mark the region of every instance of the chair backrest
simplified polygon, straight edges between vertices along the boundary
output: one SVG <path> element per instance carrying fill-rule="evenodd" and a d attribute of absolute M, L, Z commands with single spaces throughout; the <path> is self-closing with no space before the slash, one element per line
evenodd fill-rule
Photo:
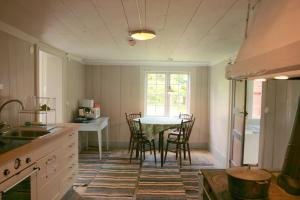
<path fill-rule="evenodd" d="M 192 120 L 193 118 L 193 114 L 180 113 L 179 116 L 180 119 Z"/>
<path fill-rule="evenodd" d="M 195 120 L 195 118 L 193 118 L 193 119 L 185 121 L 186 120 L 182 120 L 181 124 L 180 129 L 179 128 L 180 133 L 178 137 L 180 138 L 178 139 L 181 139 L 185 141 L 189 141 L 189 140 L 192 130 Z"/>
<path fill-rule="evenodd" d="M 138 118 L 141 118 L 142 116 L 141 112 L 137 113 L 131 113 L 129 114 L 125 113 L 126 120 L 130 130 L 130 132 L 133 133 L 132 130 L 133 132 L 133 129 L 131 121 Z"/>
<path fill-rule="evenodd" d="M 136 120 L 137 119 L 130 119 L 129 122 L 132 129 L 133 136 L 137 137 L 141 137 L 143 133 L 142 129 L 142 125 L 140 119 Z"/>
<path fill-rule="evenodd" d="M 141 112 L 137 113 L 128 113 L 130 114 L 125 113 L 126 119 L 127 120 L 132 119 L 141 118 L 142 116 Z"/>

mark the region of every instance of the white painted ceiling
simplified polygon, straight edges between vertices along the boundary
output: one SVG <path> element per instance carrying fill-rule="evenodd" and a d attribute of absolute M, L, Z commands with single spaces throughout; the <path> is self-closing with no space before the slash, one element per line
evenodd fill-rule
<path fill-rule="evenodd" d="M 33 36 L 50 45 L 86 59 L 94 59 L 108 61 L 169 61 L 214 63 L 235 54 L 241 45 L 245 29 L 245 23 L 247 11 L 247 0 L 0 0 L 0 20 L 21 30 Z M 155 31 L 157 35 L 155 39 L 148 41 L 137 41 L 135 46 L 128 46 L 129 31 L 145 28 Z"/>

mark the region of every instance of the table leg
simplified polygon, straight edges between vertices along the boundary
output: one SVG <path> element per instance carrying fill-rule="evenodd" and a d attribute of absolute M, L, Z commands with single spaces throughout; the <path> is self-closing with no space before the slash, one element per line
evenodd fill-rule
<path fill-rule="evenodd" d="M 106 149 L 108 152 L 109 148 L 109 126 L 107 126 L 105 132 L 106 130 Z"/>
<path fill-rule="evenodd" d="M 86 150 L 88 150 L 88 144 L 89 146 L 88 142 L 89 138 L 88 140 L 88 134 L 90 133 L 86 132 Z"/>
<path fill-rule="evenodd" d="M 99 158 L 101 161 L 102 157 L 102 131 L 100 130 L 97 131 L 98 139 L 99 153 Z"/>
<path fill-rule="evenodd" d="M 160 146 L 161 160 L 161 167 L 163 167 L 163 159 L 164 155 L 163 157 L 164 153 L 164 131 L 160 131 L 159 134 L 159 141 L 160 145 L 158 146 Z"/>

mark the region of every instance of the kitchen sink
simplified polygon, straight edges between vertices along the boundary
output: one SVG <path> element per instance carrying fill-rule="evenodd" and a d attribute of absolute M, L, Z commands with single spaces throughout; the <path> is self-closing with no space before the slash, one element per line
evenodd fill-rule
<path fill-rule="evenodd" d="M 33 127 L 19 127 L 21 128 L 11 129 L 9 130 L 1 133 L 0 136 L 0 154 L 16 148 L 23 145 L 28 143 L 37 138 L 50 134 L 63 128 L 64 127 L 51 127 L 51 129 L 44 129 Z"/>
<path fill-rule="evenodd" d="M 0 136 L 3 139 L 7 139 L 24 140 L 31 140 L 41 136 L 43 136 L 49 133 L 48 131 L 26 131 L 17 129 L 13 129 L 9 131 L 4 133 Z"/>

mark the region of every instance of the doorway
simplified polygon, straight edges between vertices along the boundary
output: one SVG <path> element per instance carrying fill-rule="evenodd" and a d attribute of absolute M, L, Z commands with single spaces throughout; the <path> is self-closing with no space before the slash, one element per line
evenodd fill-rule
<path fill-rule="evenodd" d="M 247 164 L 256 165 L 258 164 L 259 150 L 260 126 L 261 120 L 262 93 L 262 87 L 263 83 L 262 81 L 254 80 L 249 80 L 247 84 L 246 105 L 246 110 L 247 114 L 245 120 L 245 128 L 244 145 L 244 149 L 243 164 Z"/>
<path fill-rule="evenodd" d="M 234 80 L 233 82 L 232 93 L 232 121 L 230 141 L 230 147 L 229 166 L 232 167 L 236 166 L 240 166 L 243 164 L 244 150 L 244 141 L 245 123 L 245 119 L 247 114 L 246 111 L 246 97 L 247 93 L 246 91 L 247 85 L 247 81 L 245 80 Z"/>
<path fill-rule="evenodd" d="M 48 122 L 49 123 L 59 123 L 63 122 L 63 101 L 62 103 L 63 97 L 63 58 L 60 57 L 53 54 L 51 54 L 41 50 L 39 50 L 39 96 L 42 97 L 48 97 L 55 98 L 56 100 L 56 111 L 55 115 L 49 115 Z"/>
<path fill-rule="evenodd" d="M 254 80 L 234 80 L 233 83 L 233 87 L 232 94 L 233 98 L 232 107 L 232 119 L 230 149 L 230 159 L 229 166 L 241 166 L 247 164 L 256 165 L 258 164 L 259 148 L 260 128 L 261 116 L 262 94 L 262 86 L 263 82 Z"/>

